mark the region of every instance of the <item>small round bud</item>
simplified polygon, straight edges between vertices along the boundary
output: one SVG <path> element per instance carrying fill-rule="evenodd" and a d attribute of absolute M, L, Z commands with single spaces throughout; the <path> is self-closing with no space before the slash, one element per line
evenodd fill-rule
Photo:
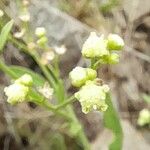
<path fill-rule="evenodd" d="M 87 78 L 90 80 L 94 80 L 96 78 L 97 74 L 98 73 L 94 70 L 90 68 L 87 68 L 86 70 L 87 74 Z"/>
<path fill-rule="evenodd" d="M 32 86 L 33 82 L 33 80 L 31 76 L 32 75 L 26 74 L 24 74 L 24 75 L 20 77 L 20 78 L 15 81 L 15 83 L 24 84 L 22 85 L 28 86 Z"/>
<path fill-rule="evenodd" d="M 26 12 L 26 13 L 19 16 L 20 20 L 24 22 L 29 22 L 30 20 L 30 14 Z"/>
<path fill-rule="evenodd" d="M 7 102 L 13 105 L 19 103 L 19 102 L 23 102 L 26 98 L 27 95 L 29 91 L 29 87 L 23 85 L 18 83 L 15 83 L 5 88 L 4 91 L 7 97 L 8 97 Z"/>
<path fill-rule="evenodd" d="M 100 57 L 106 55 L 110 54 L 109 53 L 107 49 L 107 43 L 104 39 L 104 36 L 103 35 L 100 37 L 97 36 L 95 32 L 91 32 L 90 36 L 89 37 L 85 42 L 83 45 L 82 50 L 82 55 L 87 58 L 91 58 Z"/>
<path fill-rule="evenodd" d="M 30 50 L 34 50 L 36 48 L 36 44 L 33 42 L 29 42 L 27 45 L 28 49 Z"/>
<path fill-rule="evenodd" d="M 23 2 L 23 6 L 27 7 L 29 5 L 29 1 L 27 0 L 23 0 L 22 4 Z"/>
<path fill-rule="evenodd" d="M 37 44 L 41 47 L 43 47 L 48 41 L 47 37 L 44 36 L 42 37 L 41 38 L 37 40 Z"/>
<path fill-rule="evenodd" d="M 48 65 L 46 64 L 50 63 L 50 61 L 52 61 L 55 57 L 55 53 L 52 51 L 47 51 L 49 52 L 44 52 L 42 55 L 41 59 L 41 63 L 44 65 Z"/>
<path fill-rule="evenodd" d="M 80 104 L 81 104 L 83 113 L 87 113 L 93 110 L 104 111 L 106 111 L 107 107 L 108 107 L 106 103 L 105 102 L 106 97 L 106 93 L 104 89 L 106 89 L 102 86 L 99 86 L 95 84 L 93 83 L 95 82 L 89 81 L 83 86 L 82 87 L 79 91 L 80 92 L 75 93 L 75 97 L 79 100 Z"/>
<path fill-rule="evenodd" d="M 139 115 L 138 122 L 137 122 L 139 126 L 143 126 L 149 124 L 150 124 L 150 111 L 148 109 L 144 109 L 140 111 Z"/>
<path fill-rule="evenodd" d="M 3 17 L 4 14 L 3 10 L 0 9 L 0 17 Z"/>
<path fill-rule="evenodd" d="M 43 27 L 37 27 L 35 31 L 35 35 L 40 38 L 40 37 L 45 36 L 46 32 L 46 29 Z"/>
<path fill-rule="evenodd" d="M 78 87 L 82 86 L 86 81 L 87 80 L 87 76 L 85 68 L 79 67 L 75 67 L 70 73 L 69 75 L 73 86 Z"/>
<path fill-rule="evenodd" d="M 19 32 L 16 32 L 14 33 L 14 37 L 18 39 L 22 38 L 25 33 L 25 29 L 23 29 Z"/>
<path fill-rule="evenodd" d="M 108 37 L 108 41 L 107 46 L 109 50 L 121 50 L 124 46 L 124 41 L 123 40 L 119 35 L 115 34 L 109 34 Z"/>
<path fill-rule="evenodd" d="M 119 63 L 119 55 L 115 53 L 111 53 L 113 54 L 110 54 L 109 58 L 108 62 L 109 60 L 109 64 L 115 64 Z"/>
<path fill-rule="evenodd" d="M 44 95 L 47 99 L 51 99 L 53 95 L 54 91 L 54 89 L 50 87 L 48 83 L 46 82 L 43 87 L 39 87 L 38 90 L 40 93 Z"/>
<path fill-rule="evenodd" d="M 63 55 L 66 51 L 67 50 L 65 46 L 63 45 L 60 47 L 56 47 L 58 46 L 54 47 L 55 52 L 59 55 Z"/>

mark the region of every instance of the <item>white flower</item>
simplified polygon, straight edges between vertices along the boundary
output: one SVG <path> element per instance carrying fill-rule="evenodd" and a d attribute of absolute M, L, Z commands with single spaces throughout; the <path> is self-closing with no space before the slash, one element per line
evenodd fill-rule
<path fill-rule="evenodd" d="M 45 36 L 46 32 L 46 29 L 43 27 L 37 27 L 35 31 L 35 35 L 39 37 Z"/>
<path fill-rule="evenodd" d="M 73 86 L 78 87 L 79 87 L 85 83 L 87 79 L 87 76 L 85 68 L 79 67 L 75 67 L 70 73 L 69 75 Z"/>
<path fill-rule="evenodd" d="M 33 80 L 31 76 L 32 75 L 26 74 L 24 74 L 24 75 L 20 77 L 20 78 L 15 81 L 15 83 L 19 83 L 24 85 L 27 86 L 32 86 L 33 82 Z"/>
<path fill-rule="evenodd" d="M 140 111 L 138 121 L 138 125 L 143 126 L 147 124 L 150 124 L 150 111 L 148 109 L 144 109 Z"/>
<path fill-rule="evenodd" d="M 63 45 L 60 47 L 56 47 L 58 46 L 54 47 L 55 52 L 60 55 L 63 55 L 66 51 L 67 50 L 65 46 Z"/>
<path fill-rule="evenodd" d="M 21 21 L 25 22 L 29 22 L 30 20 L 30 14 L 28 13 L 26 13 L 19 16 L 19 17 Z"/>
<path fill-rule="evenodd" d="M 97 85 L 93 82 L 92 81 L 88 81 L 79 91 L 80 92 L 75 93 L 75 97 L 78 99 L 81 104 L 82 108 L 82 111 L 85 113 L 87 113 L 93 110 L 104 111 L 106 111 L 107 107 L 108 107 L 106 103 L 105 104 L 106 95 L 109 89 L 107 89 L 109 88 L 105 86 L 107 85 L 101 86 Z"/>
<path fill-rule="evenodd" d="M 72 85 L 76 87 L 80 87 L 80 86 L 84 85 L 87 80 L 94 80 L 96 78 L 97 74 L 98 73 L 94 70 L 90 68 L 75 67 L 70 73 L 69 75 L 71 80 Z"/>
<path fill-rule="evenodd" d="M 25 29 L 23 29 L 19 32 L 15 32 L 14 35 L 14 37 L 19 39 L 22 38 L 25 33 Z"/>
<path fill-rule="evenodd" d="M 52 61 L 55 57 L 55 53 L 52 51 L 47 51 L 49 52 L 44 52 L 42 55 L 41 59 L 41 63 L 44 65 L 48 65 L 46 64 L 50 63 L 50 61 Z"/>
<path fill-rule="evenodd" d="M 40 93 L 44 95 L 47 99 L 51 99 L 54 92 L 54 89 L 50 87 L 48 83 L 45 83 L 43 87 L 39 87 L 38 90 Z"/>
<path fill-rule="evenodd" d="M 124 46 L 124 41 L 123 40 L 119 35 L 115 34 L 109 34 L 108 37 L 108 41 L 107 46 L 109 50 L 121 50 Z"/>
<path fill-rule="evenodd" d="M 15 104 L 21 102 L 23 102 L 26 98 L 27 95 L 29 91 L 29 87 L 23 85 L 18 83 L 15 83 L 5 88 L 4 91 L 7 97 L 8 97 L 7 102 L 11 104 Z"/>
<path fill-rule="evenodd" d="M 109 51 L 107 49 L 107 42 L 108 41 L 104 40 L 104 36 L 103 35 L 100 37 L 97 36 L 95 32 L 91 32 L 90 36 L 88 38 L 83 45 L 82 50 L 82 55 L 87 58 L 102 57 L 100 56 L 108 55 L 109 53 Z"/>

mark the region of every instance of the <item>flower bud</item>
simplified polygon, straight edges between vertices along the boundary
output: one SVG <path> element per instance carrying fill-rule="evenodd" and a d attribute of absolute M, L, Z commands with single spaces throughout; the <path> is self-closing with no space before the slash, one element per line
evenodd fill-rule
<path fill-rule="evenodd" d="M 138 122 L 138 125 L 143 126 L 147 124 L 150 124 L 150 111 L 148 109 L 144 109 L 140 111 L 138 120 L 137 124 Z"/>
<path fill-rule="evenodd" d="M 59 47 L 55 46 L 57 47 L 54 47 L 55 52 L 59 55 L 63 55 L 66 51 L 67 50 L 65 46 L 63 45 Z"/>
<path fill-rule="evenodd" d="M 29 22 L 30 20 L 30 14 L 27 12 L 19 16 L 20 20 L 24 22 Z"/>
<path fill-rule="evenodd" d="M 14 37 L 18 39 L 22 38 L 23 37 L 25 33 L 25 29 L 20 30 L 22 31 L 16 32 L 14 33 Z"/>
<path fill-rule="evenodd" d="M 41 47 L 43 47 L 48 41 L 47 37 L 44 36 L 42 37 L 41 38 L 37 40 L 37 44 Z"/>
<path fill-rule="evenodd" d="M 76 93 L 75 92 L 75 97 L 79 100 L 80 104 L 81 104 L 83 113 L 85 113 L 85 114 L 93 110 L 104 111 L 106 111 L 107 107 L 108 107 L 106 103 L 105 104 L 106 95 L 108 91 L 107 92 L 105 91 L 106 87 L 107 86 L 102 87 L 104 86 L 99 86 L 95 84 L 93 83 L 95 82 L 89 81 L 80 89 L 80 91 Z"/>
<path fill-rule="evenodd" d="M 32 86 L 33 82 L 33 80 L 31 76 L 32 75 L 26 74 L 24 74 L 24 75 L 20 77 L 20 78 L 15 81 L 15 83 L 17 83 L 27 86 Z"/>
<path fill-rule="evenodd" d="M 82 55 L 87 58 L 92 58 L 99 57 L 104 55 L 108 55 L 109 51 L 108 53 L 107 47 L 107 43 L 104 39 L 103 35 L 100 37 L 97 36 L 95 32 L 91 32 L 90 36 L 89 37 L 85 42 L 83 45 L 82 50 Z"/>
<path fill-rule="evenodd" d="M 94 70 L 90 68 L 87 68 L 77 67 L 73 69 L 70 73 L 70 78 L 73 86 L 78 87 L 79 87 L 85 84 L 85 82 L 87 82 L 89 80 L 94 80 L 96 78 L 97 74 L 98 73 Z"/>
<path fill-rule="evenodd" d="M 111 53 L 113 54 L 110 54 L 109 59 L 109 64 L 117 64 L 119 61 L 119 55 L 115 53 Z"/>
<path fill-rule="evenodd" d="M 35 31 L 35 35 L 40 38 L 40 37 L 45 36 L 46 32 L 46 29 L 43 27 L 37 27 Z"/>
<path fill-rule="evenodd" d="M 87 80 L 87 76 L 85 68 L 79 67 L 74 68 L 72 71 L 71 71 L 69 75 L 73 86 L 78 87 L 82 86 L 86 81 Z"/>
<path fill-rule="evenodd" d="M 90 68 L 86 68 L 86 71 L 88 80 L 94 80 L 96 78 L 97 74 L 98 73 L 94 70 Z"/>
<path fill-rule="evenodd" d="M 8 97 L 7 102 L 13 105 L 19 103 L 19 102 L 23 102 L 25 99 L 29 91 L 29 87 L 23 85 L 18 83 L 15 83 L 5 88 L 4 91 L 7 97 Z"/>
<path fill-rule="evenodd" d="M 110 50 L 121 50 L 124 46 L 124 41 L 123 40 L 119 35 L 115 34 L 110 34 L 108 35 L 108 39 L 107 48 Z"/>

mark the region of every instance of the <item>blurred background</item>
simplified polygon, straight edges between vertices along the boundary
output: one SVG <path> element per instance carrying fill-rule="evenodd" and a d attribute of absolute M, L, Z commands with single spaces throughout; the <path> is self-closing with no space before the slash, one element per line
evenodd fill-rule
<path fill-rule="evenodd" d="M 81 49 L 83 43 L 91 31 L 95 31 L 99 34 L 117 33 L 125 40 L 125 47 L 121 54 L 120 63 L 116 65 L 102 67 L 99 72 L 99 76 L 111 87 L 113 102 L 120 117 L 124 133 L 123 150 L 146 150 L 150 149 L 150 130 L 149 126 L 141 127 L 137 126 L 138 113 L 144 108 L 150 109 L 150 105 L 146 102 L 150 100 L 150 0 L 68 0 L 28 0 L 29 4 L 29 10 L 31 17 L 30 23 L 33 30 L 37 27 L 42 26 L 46 28 L 50 46 L 58 46 L 65 45 L 67 49 L 66 53 L 61 58 L 60 66 L 62 78 L 64 79 L 66 88 L 70 92 L 74 91 L 70 85 L 68 78 L 68 74 L 75 65 L 86 66 L 87 62 L 81 58 Z M 50 146 L 54 150 L 61 150 L 57 143 L 62 143 L 60 135 L 56 132 L 61 130 L 61 120 L 51 117 L 50 113 L 32 104 L 22 104 L 14 107 L 10 106 L 5 102 L 6 98 L 3 91 L 4 87 L 9 84 L 9 78 L 0 71 L 0 150 L 18 150 L 22 149 L 33 150 L 48 150 Z M 102 119 L 102 114 L 94 112 L 87 115 L 84 115 L 81 111 L 80 106 L 77 101 L 74 105 L 75 112 L 84 126 L 85 132 L 92 145 L 93 150 L 107 149 L 107 146 L 111 140 L 110 132 L 103 128 Z M 40 71 L 32 58 L 23 53 L 19 52 L 11 43 L 8 43 L 4 55 L 7 64 L 19 65 L 28 67 L 37 72 L 41 72 Z M 18 14 L 19 10 L 17 7 L 17 0 L 0 0 L 0 9 L 7 13 L 8 16 L 14 19 L 16 24 L 19 24 Z M 68 149 L 72 150 L 72 145 L 73 141 L 70 139 L 66 139 L 68 147 Z"/>

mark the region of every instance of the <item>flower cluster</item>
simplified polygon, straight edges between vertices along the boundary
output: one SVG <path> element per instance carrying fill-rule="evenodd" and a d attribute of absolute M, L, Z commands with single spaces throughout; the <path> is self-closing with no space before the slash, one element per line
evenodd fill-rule
<path fill-rule="evenodd" d="M 97 74 L 97 72 L 95 70 L 88 68 L 77 67 L 75 68 L 71 71 L 69 75 L 70 75 L 70 78 L 73 86 L 78 87 L 82 87 L 80 86 L 84 85 L 87 80 L 92 80 L 96 78 Z"/>
<path fill-rule="evenodd" d="M 82 49 L 82 53 L 83 57 L 90 59 L 91 61 L 91 68 L 75 67 L 70 73 L 70 77 L 72 85 L 81 89 L 76 93 L 75 92 L 75 96 L 81 104 L 83 113 L 87 113 L 93 110 L 103 111 L 107 111 L 106 110 L 108 106 L 105 101 L 106 99 L 107 93 L 109 92 L 109 88 L 108 85 L 100 83 L 100 79 L 97 78 L 97 74 L 96 70 L 97 66 L 95 68 L 94 65 L 97 64 L 95 65 L 104 64 L 114 64 L 118 62 L 119 60 L 119 56 L 118 54 L 113 52 L 113 51 L 117 51 L 122 49 L 124 45 L 122 38 L 115 34 L 112 34 L 108 35 L 107 39 L 104 39 L 104 35 L 98 37 L 95 32 L 92 32 L 89 37 L 85 42 L 83 45 Z M 92 64 L 94 62 L 95 64 Z"/>
<path fill-rule="evenodd" d="M 85 85 L 83 86 L 82 87 L 76 94 L 75 92 L 75 96 L 79 101 L 82 107 L 82 111 L 85 113 L 87 113 L 93 110 L 104 111 L 106 111 L 107 107 L 108 107 L 106 103 L 105 104 L 106 95 L 109 90 L 109 87 L 107 85 L 103 85 L 101 86 L 94 83 L 94 81 L 87 81 Z"/>
<path fill-rule="evenodd" d="M 98 36 L 97 36 L 95 32 L 92 32 L 89 37 L 85 42 L 83 45 L 82 50 L 82 55 L 86 58 L 92 59 L 96 59 L 98 61 L 103 64 L 114 64 L 118 63 L 119 59 L 119 55 L 116 53 L 113 52 L 118 51 L 122 49 L 124 45 L 124 43 L 121 37 L 116 34 L 109 34 L 107 38 L 105 40 L 104 35 Z"/>
<path fill-rule="evenodd" d="M 139 126 L 142 126 L 150 124 L 150 111 L 148 109 L 144 109 L 140 111 L 139 115 L 138 122 L 137 122 Z"/>
<path fill-rule="evenodd" d="M 28 94 L 30 86 L 32 86 L 33 81 L 31 76 L 29 74 L 25 74 L 18 79 L 11 85 L 5 88 L 4 91 L 7 97 L 8 97 L 7 102 L 13 105 L 14 104 L 25 101 L 26 98 Z"/>

